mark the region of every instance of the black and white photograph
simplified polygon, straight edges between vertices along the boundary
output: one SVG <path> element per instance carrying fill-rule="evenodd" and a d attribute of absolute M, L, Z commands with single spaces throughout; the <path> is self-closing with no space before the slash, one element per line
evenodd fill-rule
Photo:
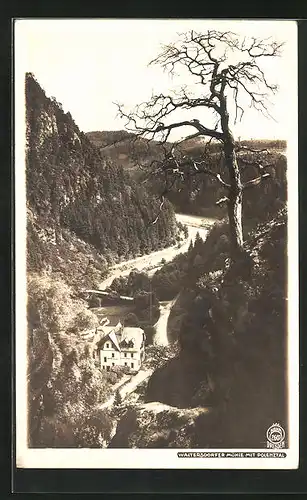
<path fill-rule="evenodd" d="M 14 20 L 14 74 L 15 130 L 16 352 L 16 466 L 23 468 L 115 468 L 294 469 L 298 467 L 299 425 L 298 224 L 297 106 L 297 22 L 284 20 L 135 19 L 26 19 Z"/>

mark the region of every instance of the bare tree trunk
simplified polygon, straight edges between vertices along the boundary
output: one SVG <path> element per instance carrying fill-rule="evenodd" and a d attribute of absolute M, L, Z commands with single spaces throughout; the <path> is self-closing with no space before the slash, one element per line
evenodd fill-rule
<path fill-rule="evenodd" d="M 233 136 L 229 128 L 229 118 L 225 95 L 220 100 L 221 105 L 220 108 L 221 124 L 224 136 L 224 140 L 223 143 L 224 147 L 225 163 L 229 173 L 229 177 L 230 187 L 228 195 L 228 212 L 230 236 L 234 256 L 242 250 L 243 246 L 242 210 L 242 192 L 243 192 L 240 173 L 237 162 L 235 150 L 235 144 Z"/>
<path fill-rule="evenodd" d="M 242 187 L 239 168 L 238 167 L 236 157 L 234 150 L 234 143 L 230 147 L 231 152 L 227 155 L 226 150 L 228 147 L 225 144 L 225 153 L 226 165 L 229 171 L 230 185 L 228 200 L 228 212 L 230 235 L 231 242 L 234 253 L 242 250 L 243 244 L 242 210 Z"/>
<path fill-rule="evenodd" d="M 229 221 L 230 235 L 232 246 L 235 251 L 240 251 L 243 246 L 243 241 L 242 218 L 242 193 L 230 195 L 230 200 L 228 204 L 228 215 Z"/>

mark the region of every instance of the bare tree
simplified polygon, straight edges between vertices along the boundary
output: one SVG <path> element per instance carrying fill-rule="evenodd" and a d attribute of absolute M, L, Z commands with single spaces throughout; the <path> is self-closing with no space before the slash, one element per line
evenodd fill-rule
<path fill-rule="evenodd" d="M 167 94 L 152 95 L 150 100 L 139 105 L 131 112 L 126 113 L 122 105 L 118 105 L 120 117 L 127 119 L 126 128 L 134 133 L 136 137 L 159 140 L 164 147 L 164 158 L 152 162 L 152 175 L 164 173 L 165 179 L 165 190 L 161 198 L 160 211 L 163 205 L 164 196 L 174 183 L 174 177 L 184 175 L 188 168 L 191 175 L 202 173 L 212 176 L 226 189 L 226 196 L 216 203 L 227 203 L 231 242 L 234 253 L 242 251 L 243 241 L 242 218 L 242 203 L 243 191 L 247 188 L 259 184 L 263 178 L 268 176 L 260 162 L 256 162 L 260 176 L 242 184 L 238 160 L 238 155 L 247 148 L 236 143 L 231 130 L 229 108 L 233 109 L 233 123 L 241 120 L 247 105 L 257 110 L 269 118 L 269 96 L 277 91 L 277 85 L 270 84 L 259 64 L 261 58 L 274 57 L 280 55 L 281 44 L 270 39 L 242 38 L 231 32 L 208 31 L 204 34 L 192 31 L 180 35 L 178 42 L 163 47 L 162 53 L 149 64 L 159 64 L 174 77 L 175 71 L 181 67 L 192 77 L 200 90 L 196 95 L 188 85 L 182 85 L 180 89 Z M 197 161 L 187 154 L 182 147 L 184 141 L 203 137 L 207 138 L 208 147 L 213 140 L 221 145 L 223 167 L 227 173 L 227 181 L 219 174 L 208 168 L 209 149 L 205 150 L 202 160 Z M 188 112 L 195 108 L 204 108 L 216 124 L 210 127 L 196 119 L 175 120 L 179 110 Z M 193 127 L 194 133 L 177 142 L 168 143 L 171 132 L 177 128 Z M 251 163 L 255 167 L 255 158 Z"/>

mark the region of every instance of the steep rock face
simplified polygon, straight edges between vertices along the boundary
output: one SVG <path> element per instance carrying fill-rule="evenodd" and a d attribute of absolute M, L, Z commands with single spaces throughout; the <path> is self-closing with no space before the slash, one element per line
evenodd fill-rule
<path fill-rule="evenodd" d="M 187 448 L 193 446 L 193 439 L 195 423 L 199 416 L 208 413 L 208 409 L 204 408 L 195 408 L 183 410 L 157 402 L 154 402 L 128 409 L 118 424 L 116 433 L 109 445 L 109 448 L 164 448 L 168 447 L 175 448 Z"/>
<path fill-rule="evenodd" d="M 29 222 L 30 227 L 29 236 L 39 228 L 42 229 L 40 236 L 52 242 L 55 246 L 61 243 L 64 231 L 73 233 L 83 241 L 94 247 L 109 260 L 130 257 L 155 250 L 173 243 L 177 229 L 173 210 L 168 202 L 155 225 L 151 224 L 159 210 L 159 201 L 132 180 L 122 167 L 102 157 L 98 149 L 79 129 L 69 113 L 64 113 L 60 104 L 53 98 L 49 99 L 31 74 L 26 75 L 27 147 L 26 166 L 28 207 L 33 216 Z M 48 229 L 49 235 L 43 234 Z"/>
<path fill-rule="evenodd" d="M 266 442 L 265 434 L 268 427 L 277 421 L 287 430 L 287 320 L 286 259 L 287 225 L 286 210 L 282 210 L 270 221 L 258 226 L 244 246 L 250 257 L 232 264 L 228 258 L 220 272 L 194 275 L 194 287 L 183 291 L 181 299 L 185 305 L 186 313 L 182 321 L 179 340 L 181 347 L 181 354 L 154 373 L 148 383 L 145 401 L 157 401 L 182 407 L 197 406 L 211 406 L 210 415 L 204 415 L 195 422 L 194 442 L 203 447 L 264 447 Z"/>

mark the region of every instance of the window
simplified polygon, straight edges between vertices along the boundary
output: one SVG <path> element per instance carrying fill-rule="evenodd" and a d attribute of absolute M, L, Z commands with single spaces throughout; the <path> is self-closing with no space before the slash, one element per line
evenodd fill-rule
<path fill-rule="evenodd" d="M 124 357 L 127 357 L 127 353 L 124 353 Z"/>
<path fill-rule="evenodd" d="M 104 358 L 104 362 L 107 362 L 107 358 L 105 356 Z"/>
<path fill-rule="evenodd" d="M 113 359 L 115 355 L 116 354 L 112 353 L 112 357 Z"/>
<path fill-rule="evenodd" d="M 131 368 L 134 368 L 134 363 L 131 363 Z"/>
<path fill-rule="evenodd" d="M 108 342 L 105 344 L 106 348 L 109 348 L 109 343 Z"/>
<path fill-rule="evenodd" d="M 127 362 L 125 362 L 124 365 L 127 366 Z"/>
<path fill-rule="evenodd" d="M 110 366 L 105 367 L 107 368 L 107 371 L 110 371 Z"/>
<path fill-rule="evenodd" d="M 112 365 L 113 366 L 116 364 L 113 362 Z"/>
<path fill-rule="evenodd" d="M 133 358 L 133 353 L 131 353 L 131 358 Z"/>

